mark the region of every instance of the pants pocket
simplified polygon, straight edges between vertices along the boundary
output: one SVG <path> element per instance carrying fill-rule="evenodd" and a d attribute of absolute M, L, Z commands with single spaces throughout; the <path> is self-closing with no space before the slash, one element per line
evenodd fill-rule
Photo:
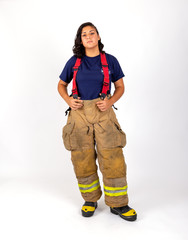
<path fill-rule="evenodd" d="M 121 148 L 125 147 L 126 143 L 126 135 L 125 133 L 121 128 L 118 122 L 116 121 L 112 121 L 114 129 L 115 135 L 115 139 L 116 137 L 115 141 L 117 145 L 117 147 L 121 147 Z"/>
<path fill-rule="evenodd" d="M 71 143 L 71 137 L 70 137 L 73 131 L 74 125 L 75 125 L 74 122 L 70 122 L 66 124 L 63 128 L 62 132 L 62 136 L 65 148 L 70 151 L 72 150 Z"/>
<path fill-rule="evenodd" d="M 94 140 L 92 132 L 89 126 L 82 127 L 80 128 L 76 127 L 75 123 L 73 122 L 69 122 L 71 123 L 66 124 L 63 129 L 63 139 L 65 148 L 70 151 L 77 150 L 88 149 L 93 148 L 94 144 Z"/>
<path fill-rule="evenodd" d="M 102 148 L 108 149 L 120 147 L 123 148 L 126 144 L 126 135 L 122 130 L 118 122 L 113 120 L 108 120 L 106 121 L 100 122 L 97 124 L 95 124 L 96 136 L 97 144 Z"/>

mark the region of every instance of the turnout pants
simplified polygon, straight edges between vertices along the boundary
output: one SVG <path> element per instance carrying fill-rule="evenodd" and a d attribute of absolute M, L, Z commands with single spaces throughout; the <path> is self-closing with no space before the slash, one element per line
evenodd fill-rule
<path fill-rule="evenodd" d="M 102 193 L 97 170 L 96 159 L 98 159 L 99 168 L 103 176 L 103 185 L 106 205 L 113 207 L 120 207 L 128 204 L 128 202 L 126 172 L 126 163 L 125 163 L 122 149 L 126 144 L 126 135 L 122 130 L 118 122 L 115 114 L 112 108 L 110 108 L 104 112 L 100 111 L 96 105 L 96 102 L 101 100 L 99 98 L 92 100 L 84 100 L 84 106 L 76 111 L 71 110 L 68 116 L 67 123 L 63 128 L 63 139 L 65 147 L 67 150 L 71 151 L 71 158 L 76 176 L 77 177 L 79 189 L 84 200 L 87 201 L 96 202 L 101 197 Z"/>

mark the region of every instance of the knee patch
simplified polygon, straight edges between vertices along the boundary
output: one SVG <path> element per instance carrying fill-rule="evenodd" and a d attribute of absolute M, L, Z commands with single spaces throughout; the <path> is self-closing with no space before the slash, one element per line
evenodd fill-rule
<path fill-rule="evenodd" d="M 125 177 L 126 175 L 126 165 L 124 159 L 123 153 L 121 148 L 115 148 L 113 149 L 100 149 L 98 152 L 98 157 L 100 169 L 103 174 L 103 177 L 106 178 L 118 178 Z"/>
<path fill-rule="evenodd" d="M 95 149 L 93 148 L 94 149 L 89 149 L 81 151 L 71 151 L 71 158 L 74 168 L 75 173 L 77 178 L 80 177 L 86 177 L 91 175 L 97 172 L 96 157 Z"/>

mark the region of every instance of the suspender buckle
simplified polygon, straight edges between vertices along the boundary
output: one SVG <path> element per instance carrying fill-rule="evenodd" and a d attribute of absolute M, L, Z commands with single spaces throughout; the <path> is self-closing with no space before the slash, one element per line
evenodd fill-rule
<path fill-rule="evenodd" d="M 74 69 L 72 70 L 77 71 L 79 67 L 77 66 L 76 66 L 72 68 Z"/>
<path fill-rule="evenodd" d="M 75 89 L 72 89 L 72 94 L 75 94 L 77 91 L 76 87 Z"/>
<path fill-rule="evenodd" d="M 103 84 L 105 86 L 109 86 L 109 83 L 104 81 Z"/>
<path fill-rule="evenodd" d="M 78 99 L 77 89 L 76 88 L 72 90 L 72 94 L 70 95 L 72 95 L 74 99 Z"/>
<path fill-rule="evenodd" d="M 78 95 L 77 94 L 73 94 L 73 97 L 74 99 L 78 99 Z"/>

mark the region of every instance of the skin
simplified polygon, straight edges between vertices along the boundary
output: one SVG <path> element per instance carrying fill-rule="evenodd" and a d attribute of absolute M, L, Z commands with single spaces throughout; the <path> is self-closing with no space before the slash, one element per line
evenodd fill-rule
<path fill-rule="evenodd" d="M 100 40 L 100 36 L 99 36 L 94 28 L 90 26 L 87 26 L 82 29 L 81 38 L 81 42 L 85 48 L 85 52 L 86 56 L 90 57 L 94 57 L 99 55 L 100 53 L 98 46 L 98 40 Z M 121 78 L 114 83 L 115 89 L 114 93 L 113 94 L 109 100 L 107 97 L 103 100 L 98 101 L 96 104 L 100 111 L 105 111 L 111 107 L 114 103 L 120 99 L 124 92 L 124 87 L 123 78 Z M 68 93 L 67 92 L 67 88 L 68 84 L 60 79 L 58 85 L 58 91 L 61 96 L 66 102 L 72 110 L 76 110 L 83 107 L 83 100 L 77 99 L 73 99 L 73 97 L 69 97 Z"/>

